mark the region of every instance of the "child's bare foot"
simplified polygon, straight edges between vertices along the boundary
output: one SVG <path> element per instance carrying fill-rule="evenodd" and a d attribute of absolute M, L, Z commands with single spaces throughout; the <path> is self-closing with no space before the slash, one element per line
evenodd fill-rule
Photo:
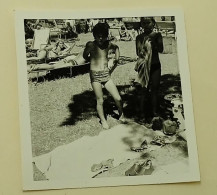
<path fill-rule="evenodd" d="M 140 118 L 138 122 L 143 125 L 146 123 L 146 119 L 144 118 Z"/>
<path fill-rule="evenodd" d="M 103 129 L 107 129 L 105 130 L 109 129 L 109 126 L 107 122 L 106 121 L 102 122 L 101 120 L 101 122 Z"/>
<path fill-rule="evenodd" d="M 119 116 L 119 121 L 121 121 L 123 123 L 127 122 L 126 121 L 126 119 L 122 113 L 120 117 Z"/>

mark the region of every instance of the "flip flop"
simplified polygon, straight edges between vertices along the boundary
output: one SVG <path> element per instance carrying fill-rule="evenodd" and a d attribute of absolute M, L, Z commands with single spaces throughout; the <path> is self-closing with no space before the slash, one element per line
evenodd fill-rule
<path fill-rule="evenodd" d="M 150 143 L 150 144 L 162 146 L 162 147 L 166 145 L 165 140 L 162 136 L 158 136 L 154 137 L 154 138 Z"/>
<path fill-rule="evenodd" d="M 135 152 L 141 152 L 146 149 L 148 148 L 147 142 L 148 141 L 144 140 L 141 145 L 140 147 L 131 147 L 131 150 Z"/>
<path fill-rule="evenodd" d="M 109 159 L 105 161 L 100 162 L 102 163 L 97 164 L 93 164 L 91 168 L 92 173 L 93 172 L 96 172 L 103 169 L 103 170 L 106 169 L 110 169 L 114 167 L 113 164 L 114 159 Z"/>
<path fill-rule="evenodd" d="M 151 175 L 154 170 L 153 165 L 152 167 L 152 162 L 149 158 L 142 166 L 141 171 L 140 169 L 139 175 Z"/>
<path fill-rule="evenodd" d="M 103 169 L 110 169 L 114 167 L 113 163 L 114 159 L 109 159 L 105 161 L 102 161 Z"/>
<path fill-rule="evenodd" d="M 131 176 L 146 175 L 150 175 L 153 171 L 154 170 L 152 165 L 152 161 L 149 159 L 145 161 L 146 162 L 141 163 L 138 161 L 135 163 L 134 163 L 132 167 L 125 172 L 126 177 L 127 176 Z"/>
<path fill-rule="evenodd" d="M 102 163 L 98 163 L 100 164 L 93 164 L 91 168 L 92 173 L 93 172 L 96 172 L 102 169 L 103 166 Z"/>
<path fill-rule="evenodd" d="M 134 163 L 132 167 L 125 172 L 125 175 L 128 176 L 134 176 L 138 175 L 141 168 L 141 165 L 137 162 L 135 163 Z"/>

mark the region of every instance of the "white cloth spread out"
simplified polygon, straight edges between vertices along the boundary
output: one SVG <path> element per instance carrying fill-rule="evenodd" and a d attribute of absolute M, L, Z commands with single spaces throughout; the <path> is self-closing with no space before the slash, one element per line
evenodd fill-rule
<path fill-rule="evenodd" d="M 128 159 L 138 158 L 141 154 L 131 151 L 129 145 L 124 142 L 124 138 L 133 137 L 133 129 L 124 125 L 118 125 L 113 128 L 106 131 L 102 131 L 98 136 L 91 137 L 89 136 L 85 136 L 69 144 L 65 145 L 59 147 L 47 154 L 42 155 L 34 158 L 33 161 L 36 165 L 39 170 L 46 175 L 47 179 L 51 180 L 85 178 L 90 178 L 94 176 L 97 172 L 92 172 L 91 169 L 92 165 L 101 163 L 103 161 L 110 159 L 114 159 L 113 164 L 115 166 L 119 165 L 120 163 L 124 162 Z"/>
<path fill-rule="evenodd" d="M 145 154 L 138 152 L 134 152 L 129 149 L 133 146 L 139 146 L 146 139 L 148 144 L 157 135 L 165 135 L 160 131 L 155 131 L 148 129 L 143 126 L 137 124 L 129 125 L 120 124 L 108 130 L 104 130 L 97 136 L 89 137 L 91 136 L 85 136 L 69 144 L 61 146 L 57 148 L 49 153 L 33 158 L 33 161 L 38 169 L 43 173 L 49 181 L 54 181 L 59 180 L 61 181 L 66 180 L 70 181 L 77 180 L 89 179 L 96 175 L 100 171 L 92 172 L 91 169 L 94 164 L 99 164 L 104 161 L 111 159 L 114 166 L 115 167 L 125 162 L 129 159 L 135 159 L 140 157 Z M 163 174 L 176 174 L 183 173 L 188 171 L 188 163 L 186 158 L 173 159 L 172 164 L 166 162 L 160 158 L 163 158 L 164 154 L 159 158 L 162 160 L 154 163 L 159 166 L 155 167 L 154 175 Z M 161 146 L 154 145 L 148 149 L 150 153 L 155 150 L 161 150 Z M 164 152 L 168 153 L 168 149 L 164 149 Z M 169 154 L 168 154 L 169 158 L 174 158 Z"/>

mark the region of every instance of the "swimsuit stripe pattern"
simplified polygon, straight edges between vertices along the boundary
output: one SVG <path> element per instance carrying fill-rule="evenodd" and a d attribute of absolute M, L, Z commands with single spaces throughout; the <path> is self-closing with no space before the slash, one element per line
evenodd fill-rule
<path fill-rule="evenodd" d="M 108 69 L 100 71 L 98 71 L 90 70 L 90 76 L 91 82 L 105 83 L 106 82 L 109 80 L 110 80 L 110 73 Z"/>

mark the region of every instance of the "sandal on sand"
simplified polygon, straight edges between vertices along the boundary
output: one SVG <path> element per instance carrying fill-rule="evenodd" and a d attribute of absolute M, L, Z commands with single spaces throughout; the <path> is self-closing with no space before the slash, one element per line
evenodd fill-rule
<path fill-rule="evenodd" d="M 98 163 L 100 164 L 93 164 L 91 168 L 91 171 L 94 172 L 101 170 L 103 166 L 102 163 Z"/>
<path fill-rule="evenodd" d="M 135 163 L 134 164 L 130 169 L 128 169 L 125 173 L 125 175 L 128 176 L 134 176 L 138 175 L 141 168 L 141 165 L 137 162 Z"/>
<path fill-rule="evenodd" d="M 140 147 L 131 147 L 131 150 L 135 152 L 141 152 L 146 149 L 148 148 L 147 142 L 148 141 L 144 140 L 141 145 Z"/>
<path fill-rule="evenodd" d="M 165 146 L 166 145 L 165 140 L 162 136 L 158 136 L 154 137 L 154 138 L 150 143 L 154 145 Z"/>
<path fill-rule="evenodd" d="M 146 119 L 144 118 L 140 119 L 138 121 L 139 124 L 143 125 L 147 123 Z"/>
<path fill-rule="evenodd" d="M 139 175 L 151 175 L 154 170 L 152 164 L 152 162 L 149 158 L 142 166 L 141 171 L 140 169 Z"/>
<path fill-rule="evenodd" d="M 91 168 L 91 171 L 94 172 L 98 171 L 102 169 L 104 170 L 105 169 L 110 169 L 114 167 L 113 163 L 114 159 L 110 159 L 106 160 L 101 162 L 102 163 L 97 164 L 93 164 Z"/>
<path fill-rule="evenodd" d="M 145 175 L 150 175 L 153 171 L 154 170 L 152 166 L 152 163 L 150 159 L 146 160 L 146 161 L 142 163 L 138 162 L 134 163 L 134 165 L 124 173 L 126 174 L 124 175 L 129 176 Z"/>

